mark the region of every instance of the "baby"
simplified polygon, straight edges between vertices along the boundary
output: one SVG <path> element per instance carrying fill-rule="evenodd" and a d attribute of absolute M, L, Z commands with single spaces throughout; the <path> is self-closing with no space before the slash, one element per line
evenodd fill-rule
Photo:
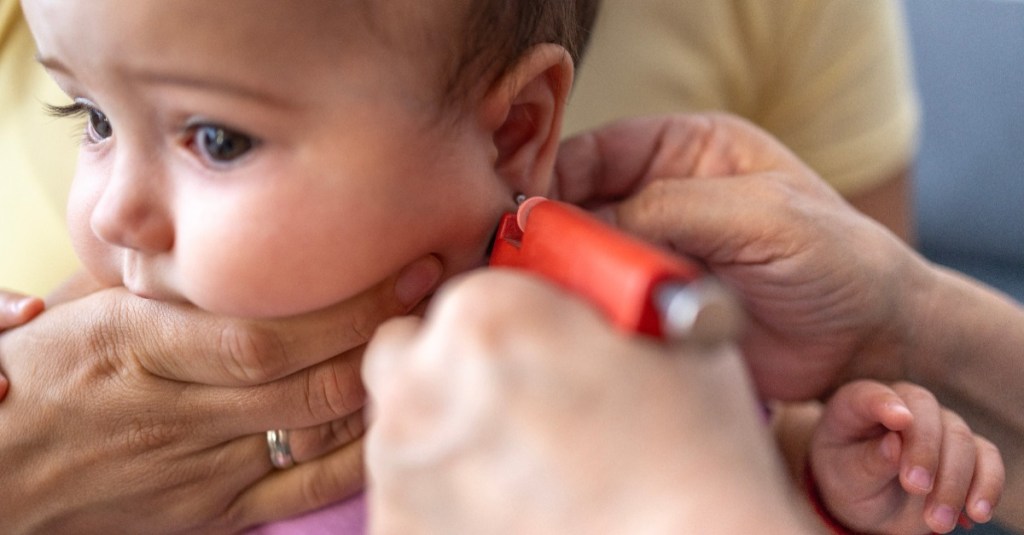
<path fill-rule="evenodd" d="M 120 285 L 145 298 L 186 302 L 216 313 L 255 318 L 292 316 L 345 300 L 426 254 L 438 258 L 447 277 L 485 264 L 490 239 L 501 214 L 514 208 L 517 195 L 550 195 L 563 111 L 596 7 L 594 0 L 346 0 L 218 0 L 135 0 L 24 0 L 24 9 L 38 46 L 39 59 L 72 101 L 52 108 L 58 115 L 84 118 L 81 153 L 69 200 L 68 220 L 74 246 L 88 272 L 102 285 Z M 810 463 L 829 513 L 860 528 L 894 529 L 899 533 L 927 532 L 931 484 L 903 483 L 898 467 L 926 436 L 949 441 L 939 405 L 912 403 L 894 389 L 883 410 L 848 418 L 890 388 L 872 383 L 872 387 L 843 391 L 819 423 Z M 948 506 L 959 512 L 969 491 L 994 503 L 1000 489 L 989 477 L 971 481 L 976 455 L 997 455 L 970 443 L 957 458 L 943 458 L 934 477 L 936 487 L 957 489 L 958 501 Z M 334 514 L 355 502 L 312 514 L 298 529 L 359 532 L 363 518 Z M 823 470 L 820 460 L 845 456 L 896 465 L 896 471 L 867 471 L 848 465 Z M 882 486 L 893 491 L 892 500 L 870 500 Z M 881 446 L 872 454 L 865 448 L 878 440 Z M 8 325 L 29 319 L 23 312 Z"/>

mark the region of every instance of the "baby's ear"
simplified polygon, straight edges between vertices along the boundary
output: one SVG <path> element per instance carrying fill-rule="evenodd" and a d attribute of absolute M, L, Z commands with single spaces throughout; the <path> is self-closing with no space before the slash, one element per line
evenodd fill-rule
<path fill-rule="evenodd" d="M 550 185 L 556 155 L 560 140 L 562 118 L 572 83 L 574 70 L 571 57 L 563 47 L 552 44 L 541 44 L 533 47 L 504 75 L 491 86 L 482 103 L 480 110 L 485 126 L 493 132 L 493 140 L 497 155 L 494 169 L 508 184 L 512 191 L 524 193 L 529 196 L 546 194 Z"/>

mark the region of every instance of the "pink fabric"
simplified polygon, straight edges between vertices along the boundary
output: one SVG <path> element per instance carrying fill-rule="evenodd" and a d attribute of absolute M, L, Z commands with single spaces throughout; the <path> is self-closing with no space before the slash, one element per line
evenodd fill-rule
<path fill-rule="evenodd" d="M 366 509 L 365 496 L 361 493 L 356 496 L 347 500 L 295 518 L 263 525 L 248 531 L 246 535 L 363 535 L 366 531 Z"/>

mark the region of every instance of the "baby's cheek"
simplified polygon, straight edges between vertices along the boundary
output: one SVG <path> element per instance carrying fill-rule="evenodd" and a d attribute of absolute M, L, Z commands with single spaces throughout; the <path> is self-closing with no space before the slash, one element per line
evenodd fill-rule
<path fill-rule="evenodd" d="M 178 272 L 176 276 L 185 298 L 204 309 L 219 313 L 245 317 L 282 317 L 319 309 L 348 298 L 385 276 L 355 260 L 360 257 L 354 253 L 337 259 L 336 251 L 299 240 L 277 240 L 251 236 L 247 239 L 239 238 L 205 239 L 190 243 L 180 240 L 176 246 L 175 257 Z M 368 267 L 360 271 L 359 266 Z"/>

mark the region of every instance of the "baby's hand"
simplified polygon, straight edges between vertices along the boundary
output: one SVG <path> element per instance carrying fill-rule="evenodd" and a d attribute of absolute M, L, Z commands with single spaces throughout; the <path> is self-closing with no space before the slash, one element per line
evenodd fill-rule
<path fill-rule="evenodd" d="M 834 517 L 847 527 L 861 532 L 907 534 L 952 531 L 964 507 L 969 518 L 977 522 L 987 522 L 1002 493 L 1005 474 L 1000 453 L 991 442 L 975 434 L 958 415 L 940 405 L 933 395 L 924 388 L 906 382 L 889 386 L 873 381 L 856 381 L 842 387 L 830 399 L 812 437 L 809 456 L 812 473 L 824 503 Z"/>
<path fill-rule="evenodd" d="M 44 308 L 44 303 L 40 298 L 26 296 L 5 290 L 0 289 L 0 332 L 26 323 L 41 312 Z M 5 397 L 8 387 L 8 382 L 0 369 L 0 401 Z"/>

